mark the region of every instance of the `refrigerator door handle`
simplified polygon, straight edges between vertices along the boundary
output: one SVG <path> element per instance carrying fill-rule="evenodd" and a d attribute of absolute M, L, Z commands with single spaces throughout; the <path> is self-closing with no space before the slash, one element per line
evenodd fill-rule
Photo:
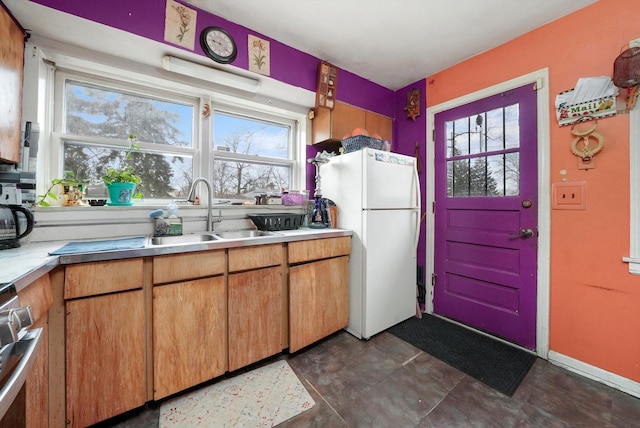
<path fill-rule="evenodd" d="M 420 234 L 420 209 L 415 210 L 416 221 L 415 238 L 414 242 L 414 246 L 417 250 L 418 247 Z"/>
<path fill-rule="evenodd" d="M 415 181 L 416 207 L 416 218 L 415 241 L 415 248 L 417 249 L 419 242 L 420 234 L 421 212 L 421 192 L 420 188 L 419 175 L 416 167 L 415 166 L 413 172 Z"/>

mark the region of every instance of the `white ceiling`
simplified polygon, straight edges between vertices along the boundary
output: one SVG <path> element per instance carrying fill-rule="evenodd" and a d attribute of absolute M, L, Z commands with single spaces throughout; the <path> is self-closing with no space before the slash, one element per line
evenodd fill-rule
<path fill-rule="evenodd" d="M 503 43 L 592 3 L 597 0 L 184 0 L 188 3 L 326 61 L 390 89 L 396 90 Z"/>

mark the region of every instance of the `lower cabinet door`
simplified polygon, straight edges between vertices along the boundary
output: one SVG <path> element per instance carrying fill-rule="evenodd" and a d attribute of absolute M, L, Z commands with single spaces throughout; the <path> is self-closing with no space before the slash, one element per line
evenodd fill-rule
<path fill-rule="evenodd" d="M 153 349 L 154 401 L 222 375 L 226 371 L 227 363 L 226 293 L 224 276 L 214 277 L 153 287 Z"/>
<path fill-rule="evenodd" d="M 146 394 L 145 373 L 145 337 L 144 298 L 142 290 L 124 292 L 66 301 L 66 400 L 68 427 L 85 427 L 141 406 L 145 403 Z"/>
<path fill-rule="evenodd" d="M 349 322 L 349 256 L 343 256 L 289 267 L 289 351 L 294 352 L 323 338 L 347 326 Z"/>
<path fill-rule="evenodd" d="M 282 268 L 278 266 L 239 273 L 230 274 L 228 278 L 229 307 L 229 370 L 232 371 L 281 352 L 283 348 L 282 275 Z"/>

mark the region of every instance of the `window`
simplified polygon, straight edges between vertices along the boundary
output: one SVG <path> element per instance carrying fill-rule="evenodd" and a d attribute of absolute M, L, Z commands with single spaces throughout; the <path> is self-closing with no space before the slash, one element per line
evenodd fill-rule
<path fill-rule="evenodd" d="M 519 192 L 519 108 L 517 103 L 509 106 L 446 122 L 447 149 L 446 153 L 447 175 L 447 197 L 472 197 L 517 196 Z"/>
<path fill-rule="evenodd" d="M 113 166 L 129 146 L 129 135 L 134 134 L 141 148 L 139 152 L 134 152 L 132 161 L 135 169 L 142 179 L 142 190 L 148 199 L 165 199 L 184 196 L 193 177 L 194 137 L 194 112 L 198 99 L 169 99 L 156 94 L 145 93 L 138 88 L 137 93 L 115 85 L 99 84 L 63 75 L 60 80 L 64 95 L 60 126 L 61 132 L 62 171 L 72 171 L 75 177 L 99 183 L 108 166 Z"/>
<path fill-rule="evenodd" d="M 135 169 L 142 179 L 142 191 L 147 202 L 186 197 L 194 177 L 203 176 L 211 181 L 215 198 L 227 200 L 254 200 L 255 195 L 289 189 L 302 182 L 303 173 L 298 146 L 301 136 L 297 127 L 298 114 L 255 104 L 239 99 L 236 104 L 228 97 L 216 96 L 221 102 L 212 101 L 199 90 L 193 90 L 198 96 L 134 84 L 66 71 L 57 71 L 55 81 L 56 112 L 52 148 L 52 159 L 60 159 L 51 169 L 52 177 L 62 176 L 64 171 L 72 171 L 75 177 L 99 183 L 107 168 L 114 165 L 129 146 L 129 135 L 134 134 L 140 149 L 132 154 Z M 199 114 L 200 106 L 210 104 L 210 115 Z"/>
<path fill-rule="evenodd" d="M 256 195 L 280 191 L 291 187 L 294 162 L 291 143 L 295 129 L 295 123 L 291 121 L 276 120 L 265 116 L 261 118 L 244 116 L 222 110 L 214 113 L 213 128 L 214 158 L 213 157 L 214 196 L 218 198 L 241 199 L 253 200 Z"/>

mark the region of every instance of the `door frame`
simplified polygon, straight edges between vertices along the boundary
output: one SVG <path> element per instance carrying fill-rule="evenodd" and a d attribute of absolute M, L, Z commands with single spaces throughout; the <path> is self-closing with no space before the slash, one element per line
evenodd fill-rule
<path fill-rule="evenodd" d="M 533 82 L 537 83 L 538 181 L 538 226 L 537 273 L 536 347 L 535 353 L 542 358 L 547 359 L 549 348 L 550 242 L 550 150 L 549 73 L 548 67 L 457 98 L 427 108 L 427 113 L 426 188 L 426 207 L 433 206 L 435 199 L 435 175 L 434 171 L 435 159 L 434 123 L 436 114 L 474 101 L 501 93 Z M 427 210 L 426 223 L 426 277 L 430 278 L 434 271 L 434 252 L 435 248 L 434 233 L 435 214 L 433 209 Z M 426 312 L 433 314 L 433 284 L 428 280 Z"/>

